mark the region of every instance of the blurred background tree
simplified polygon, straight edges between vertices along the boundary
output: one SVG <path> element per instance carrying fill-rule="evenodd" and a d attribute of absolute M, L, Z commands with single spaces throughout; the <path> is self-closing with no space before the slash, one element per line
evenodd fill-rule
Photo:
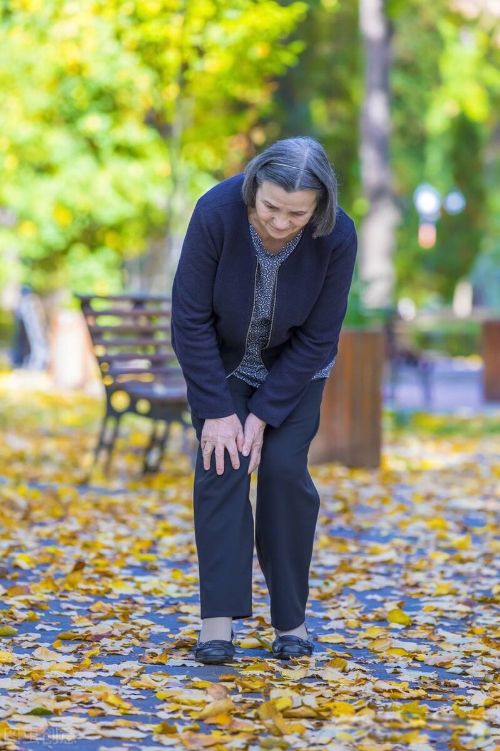
<path fill-rule="evenodd" d="M 498 23 L 500 13 L 493 3 L 481 0 L 462 0 L 428 3 L 423 0 L 393 1 L 390 5 L 396 28 L 392 74 L 393 104 L 393 161 L 396 180 L 395 188 L 402 211 L 402 220 L 398 229 L 396 264 L 399 293 L 411 295 L 420 303 L 427 299 L 450 301 L 457 281 L 469 273 L 478 254 L 493 244 L 495 208 L 498 198 L 498 122 L 495 118 L 500 98 L 500 81 Z M 417 216 L 410 200 L 414 187 L 423 182 L 431 182 L 444 195 L 453 188 L 459 188 L 467 200 L 465 210 L 458 216 L 443 214 L 438 226 L 436 246 L 426 252 L 417 243 Z"/>
<path fill-rule="evenodd" d="M 380 0 L 377 4 L 390 26 L 387 42 L 389 46 L 390 130 L 389 151 L 393 197 L 399 213 L 394 252 L 394 296 L 411 296 L 419 305 L 427 301 L 449 303 L 457 282 L 473 268 L 477 254 L 493 255 L 498 247 L 498 211 L 500 200 L 498 173 L 498 123 L 495 118 L 500 95 L 500 80 L 498 22 L 500 11 L 490 0 L 440 0 L 431 4 L 424 0 Z M 362 132 L 359 125 L 364 96 L 363 56 L 358 17 L 361 3 L 342 3 L 337 0 L 311 0 L 309 15 L 297 32 L 306 45 L 298 65 L 288 70 L 279 82 L 277 114 L 268 128 L 269 138 L 306 131 L 323 141 L 340 175 L 340 201 L 360 225 L 371 206 L 361 184 L 360 156 Z M 412 198 L 416 186 L 429 181 L 444 195 L 455 187 L 462 191 L 468 204 L 459 216 L 443 214 L 439 221 L 436 246 L 427 252 L 418 245 L 418 218 Z"/>
<path fill-rule="evenodd" d="M 358 4 L 329 0 L 309 0 L 308 4 L 286 0 L 131 0 L 4 0 L 0 7 L 0 82 L 5 98 L 0 114 L 0 157 L 4 171 L 0 194 L 0 236 L 3 279 L 16 274 L 40 289 L 64 288 L 107 292 L 125 285 L 167 291 L 169 271 L 195 198 L 215 181 L 241 169 L 247 158 L 276 138 L 299 134 L 312 134 L 324 143 L 339 175 L 341 203 L 360 224 L 375 200 L 363 190 L 360 165 L 361 114 L 365 95 L 363 50 Z M 457 282 L 497 253 L 493 218 L 500 203 L 498 187 L 498 127 L 494 118 L 500 91 L 496 5 L 487 0 L 379 0 L 388 25 L 390 113 L 387 154 L 391 174 L 389 191 L 400 215 L 395 235 L 393 298 L 410 295 L 417 303 L 449 303 Z M 430 181 L 443 195 L 456 186 L 468 201 L 462 215 L 440 217 L 435 248 L 423 250 L 417 242 L 418 217 L 411 199 L 416 186 Z"/>
<path fill-rule="evenodd" d="M 302 45 L 297 41 L 281 44 L 307 10 L 304 3 L 295 2 L 283 8 L 273 0 L 236 0 L 229 5 L 219 0 L 84 0 L 14 0 L 2 3 L 0 22 L 0 78 L 5 104 L 0 113 L 0 155 L 5 173 L 0 190 L 0 205 L 14 221 L 3 222 L 0 241 L 5 253 L 20 260 L 19 274 L 40 290 L 68 286 L 74 291 L 92 288 L 106 293 L 122 286 L 123 260 L 149 252 L 155 258 L 165 258 L 164 245 L 184 221 L 194 196 L 218 177 L 238 169 L 259 118 L 271 107 L 274 79 L 295 61 Z M 151 264 L 143 284 L 168 290 L 168 280 L 159 276 L 158 262 Z M 2 273 L 14 272 L 14 263 Z"/>

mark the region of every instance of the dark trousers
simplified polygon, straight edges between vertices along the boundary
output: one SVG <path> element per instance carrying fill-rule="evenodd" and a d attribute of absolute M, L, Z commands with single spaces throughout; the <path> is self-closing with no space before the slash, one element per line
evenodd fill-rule
<path fill-rule="evenodd" d="M 319 496 L 307 469 L 307 455 L 310 443 L 318 430 L 321 399 L 325 381 L 321 379 L 311 382 L 302 400 L 279 428 L 266 426 L 257 480 L 257 499 L 255 525 L 255 541 L 258 558 L 270 595 L 272 625 L 279 630 L 291 630 L 304 622 L 309 588 L 308 580 L 315 530 L 319 509 Z M 248 471 L 249 458 L 240 455 L 240 468 L 234 471 L 226 451 L 224 474 L 216 475 L 214 454 L 209 471 L 204 471 L 201 450 L 198 450 L 194 484 L 194 510 L 195 534 L 199 565 L 201 618 L 221 616 L 243 618 L 252 615 L 252 572 L 254 537 L 254 522 L 249 498 L 250 478 Z M 233 397 L 237 414 L 243 425 L 248 414 L 247 403 L 255 388 L 232 376 L 228 381 Z M 193 423 L 199 441 L 204 422 L 193 415 Z"/>

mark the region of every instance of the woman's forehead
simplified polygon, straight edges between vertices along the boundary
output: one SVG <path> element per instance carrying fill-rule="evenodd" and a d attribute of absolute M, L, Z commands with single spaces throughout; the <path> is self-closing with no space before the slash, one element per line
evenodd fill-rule
<path fill-rule="evenodd" d="M 259 199 L 268 201 L 279 208 L 295 210 L 309 211 L 315 207 L 317 199 L 317 191 L 313 190 L 300 190 L 292 192 L 285 191 L 281 186 L 269 181 L 264 181 L 258 188 L 257 192 Z"/>

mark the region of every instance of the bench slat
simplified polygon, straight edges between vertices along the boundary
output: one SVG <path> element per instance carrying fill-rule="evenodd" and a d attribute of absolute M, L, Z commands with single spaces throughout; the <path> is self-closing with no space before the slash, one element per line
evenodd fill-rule
<path fill-rule="evenodd" d="M 157 354 L 152 353 L 130 352 L 121 352 L 119 353 L 105 353 L 101 355 L 96 355 L 98 362 L 117 363 L 125 363 L 137 360 L 147 361 L 153 363 L 169 363 L 176 362 L 175 354 L 171 353 Z"/>
<path fill-rule="evenodd" d="M 102 295 L 85 295 L 77 294 L 76 298 L 80 300 L 82 304 L 89 305 L 93 301 L 101 302 L 108 301 L 137 302 L 147 302 L 170 303 L 172 299 L 168 296 L 140 293 L 129 293 L 131 294 Z"/>
<path fill-rule="evenodd" d="M 124 374 L 151 374 L 175 377 L 181 375 L 181 371 L 177 368 L 171 367 L 172 368 L 156 367 L 148 364 L 144 366 L 126 366 L 114 367 L 112 366 L 108 369 L 104 371 L 105 375 L 118 376 Z"/>
<path fill-rule="evenodd" d="M 106 334 L 110 334 L 113 335 L 117 333 L 136 332 L 139 334 L 143 334 L 159 332 L 170 332 L 170 327 L 165 325 L 143 324 L 135 322 L 136 323 L 106 325 L 98 324 L 89 324 L 88 327 L 91 333 L 92 333 L 96 336 L 102 336 Z"/>
<path fill-rule="evenodd" d="M 119 347 L 128 346 L 145 346 L 158 348 L 163 347 L 171 347 L 170 339 L 153 339 L 145 337 L 140 337 L 133 339 L 129 337 L 128 338 L 118 339 L 100 340 L 94 342 L 95 346 Z"/>
<path fill-rule="evenodd" d="M 106 309 L 89 311 L 89 316 L 95 317 L 110 316 L 135 318 L 146 317 L 152 318 L 156 317 L 167 318 L 171 318 L 171 310 L 159 309 L 134 308 L 130 309 L 124 308 L 108 308 Z"/>

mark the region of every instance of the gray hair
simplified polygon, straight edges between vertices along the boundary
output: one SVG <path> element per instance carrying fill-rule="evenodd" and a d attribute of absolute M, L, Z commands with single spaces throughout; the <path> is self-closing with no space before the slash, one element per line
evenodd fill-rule
<path fill-rule="evenodd" d="M 318 202 L 312 219 L 314 229 L 313 238 L 327 235 L 333 230 L 336 218 L 337 200 L 337 182 L 335 173 L 321 144 L 310 137 L 297 137 L 277 141 L 250 161 L 246 167 L 242 191 L 243 200 L 248 207 L 254 208 L 257 189 L 265 181 L 271 182 L 290 192 L 305 190 L 315 190 L 319 192 Z"/>

